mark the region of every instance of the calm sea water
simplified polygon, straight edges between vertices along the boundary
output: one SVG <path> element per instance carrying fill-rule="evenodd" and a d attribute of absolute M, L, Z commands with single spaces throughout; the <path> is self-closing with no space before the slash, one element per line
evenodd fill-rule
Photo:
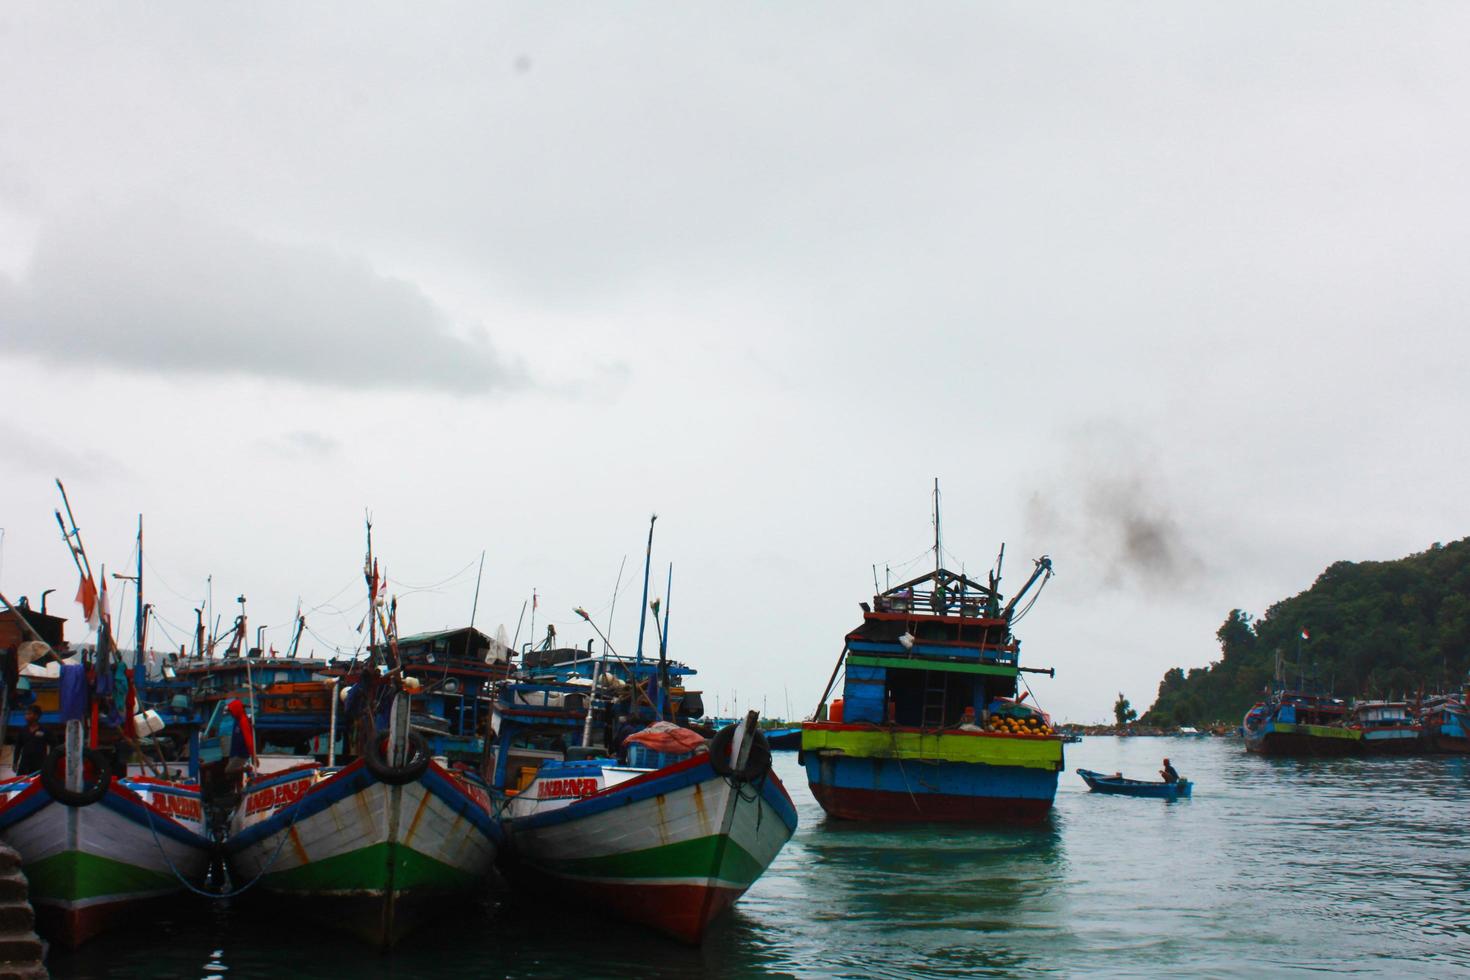
<path fill-rule="evenodd" d="M 186 903 L 177 911 L 50 963 L 56 977 L 361 977 L 938 977 L 1053 974 L 1263 976 L 1336 973 L 1446 976 L 1470 973 L 1470 759 L 1446 757 L 1396 760 L 1267 760 L 1245 754 L 1239 739 L 1094 739 L 1070 746 L 1053 819 L 1038 830 L 991 831 L 952 828 L 872 827 L 824 821 L 792 753 L 777 753 L 778 770 L 798 805 L 802 826 L 775 863 L 697 951 L 629 926 L 544 904 L 529 907 L 503 895 L 416 935 L 409 946 L 385 957 L 264 908 Z M 1164 755 L 1197 783 L 1195 799 L 1175 803 L 1090 795 L 1073 771 L 1078 766 L 1151 778 Z"/>

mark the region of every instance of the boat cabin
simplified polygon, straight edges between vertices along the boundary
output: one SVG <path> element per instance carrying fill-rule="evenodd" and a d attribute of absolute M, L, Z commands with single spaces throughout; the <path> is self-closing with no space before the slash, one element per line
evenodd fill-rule
<path fill-rule="evenodd" d="M 996 590 L 942 568 L 875 596 L 871 606 L 863 602 L 863 623 L 846 636 L 845 682 L 840 706 L 834 702 L 831 720 L 851 724 L 887 724 L 902 728 L 937 729 L 968 723 L 984 726 L 992 715 L 1031 714 L 1017 702 L 1020 646 L 1011 631 L 1010 606 L 1002 610 Z"/>

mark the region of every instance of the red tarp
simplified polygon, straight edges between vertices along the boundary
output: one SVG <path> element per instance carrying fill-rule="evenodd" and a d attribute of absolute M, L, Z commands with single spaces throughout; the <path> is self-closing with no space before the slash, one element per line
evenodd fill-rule
<path fill-rule="evenodd" d="M 637 743 L 657 752 L 669 754 L 688 754 L 703 746 L 705 742 L 704 737 L 697 733 L 669 722 L 655 722 L 643 730 L 626 738 L 626 743 Z"/>

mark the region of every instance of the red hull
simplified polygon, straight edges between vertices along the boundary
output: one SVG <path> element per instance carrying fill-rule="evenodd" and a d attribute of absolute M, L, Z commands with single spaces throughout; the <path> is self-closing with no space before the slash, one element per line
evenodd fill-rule
<path fill-rule="evenodd" d="M 1318 737 L 1296 733 L 1271 732 L 1259 739 L 1246 738 L 1246 751 L 1269 756 L 1292 756 L 1333 757 L 1351 755 L 1361 751 L 1360 740 Z"/>
<path fill-rule="evenodd" d="M 1052 807 L 1052 800 L 961 796 L 924 793 L 914 795 L 876 790 L 833 787 L 811 783 L 810 788 L 827 815 L 841 819 L 887 822 L 1035 823 L 1045 820 Z"/>
<path fill-rule="evenodd" d="M 640 884 L 626 880 L 615 882 L 596 882 L 579 879 L 552 879 L 545 884 L 554 884 L 562 892 L 589 906 L 600 909 L 624 919 L 648 926 L 690 945 L 700 945 L 709 924 L 732 906 L 745 889 L 673 884 Z"/>
<path fill-rule="evenodd" d="M 1419 753 L 1423 751 L 1420 737 L 1416 735 L 1414 738 L 1410 738 L 1387 740 L 1369 740 L 1365 738 L 1362 743 L 1364 753 L 1370 755 L 1407 755 Z"/>
<path fill-rule="evenodd" d="M 37 903 L 34 907 L 37 933 L 53 944 L 68 949 L 76 949 L 125 921 L 145 914 L 149 904 L 158 900 L 154 899 L 137 900 L 133 899 L 66 909 L 45 903 Z"/>
<path fill-rule="evenodd" d="M 1427 738 L 1433 751 L 1441 753 L 1470 754 L 1470 739 L 1456 737 L 1439 734 Z"/>

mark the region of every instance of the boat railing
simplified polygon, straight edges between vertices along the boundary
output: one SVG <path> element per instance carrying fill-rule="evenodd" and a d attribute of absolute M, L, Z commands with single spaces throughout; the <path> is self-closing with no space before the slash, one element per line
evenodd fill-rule
<path fill-rule="evenodd" d="M 875 610 L 882 613 L 911 613 L 927 615 L 962 616 L 968 618 L 983 618 L 992 612 L 987 608 L 986 597 L 975 594 L 944 591 L 941 598 L 936 599 L 936 590 L 909 589 L 895 594 L 877 596 Z"/>

